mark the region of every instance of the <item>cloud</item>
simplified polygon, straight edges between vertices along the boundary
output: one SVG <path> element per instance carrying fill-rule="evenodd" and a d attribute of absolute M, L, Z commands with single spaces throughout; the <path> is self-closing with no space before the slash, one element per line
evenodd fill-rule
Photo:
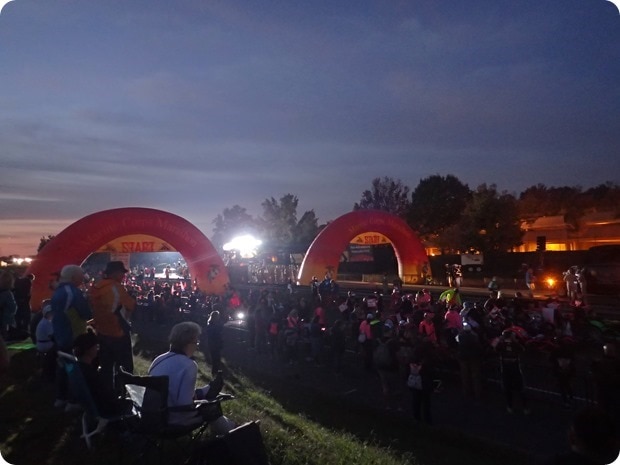
<path fill-rule="evenodd" d="M 238 204 L 259 215 L 262 199 L 294 193 L 325 222 L 348 211 L 376 176 L 398 177 L 412 188 L 428 175 L 453 173 L 470 185 L 495 182 L 499 189 L 518 191 L 536 183 L 590 185 L 619 178 L 613 171 L 620 148 L 617 124 L 620 117 L 620 30 L 614 8 L 602 1 L 527 0 L 517 3 L 478 1 L 356 2 L 355 6 L 320 1 L 311 3 L 266 1 L 256 8 L 244 1 L 163 1 L 55 2 L 33 0 L 11 4 L 0 17 L 0 140 L 0 208 L 7 217 L 75 220 L 97 210 L 126 206 L 146 206 L 175 212 L 210 229 L 211 220 L 226 207 Z"/>

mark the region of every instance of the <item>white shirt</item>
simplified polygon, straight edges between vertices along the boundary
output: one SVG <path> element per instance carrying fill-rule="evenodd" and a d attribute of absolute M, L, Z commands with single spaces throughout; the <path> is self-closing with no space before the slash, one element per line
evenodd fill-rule
<path fill-rule="evenodd" d="M 197 377 L 198 369 L 196 362 L 185 355 L 173 352 L 167 352 L 155 358 L 149 369 L 149 375 L 154 376 L 168 376 L 169 380 L 168 406 L 171 407 L 192 405 L 194 403 L 195 387 Z M 190 424 L 202 420 L 196 412 L 170 412 L 169 419 L 169 423 L 174 424 Z"/>

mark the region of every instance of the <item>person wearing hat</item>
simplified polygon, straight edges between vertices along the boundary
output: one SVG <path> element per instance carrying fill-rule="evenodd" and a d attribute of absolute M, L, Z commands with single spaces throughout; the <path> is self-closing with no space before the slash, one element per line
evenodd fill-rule
<path fill-rule="evenodd" d="M 97 331 L 100 347 L 99 355 L 102 377 L 109 387 L 114 386 L 114 373 L 122 366 L 127 372 L 133 372 L 133 358 L 129 323 L 130 317 L 136 306 L 136 301 L 127 291 L 122 283 L 125 275 L 128 271 L 122 261 L 110 261 L 106 266 L 103 279 L 96 281 L 91 287 L 89 293 L 89 299 L 93 312 L 94 325 Z"/>

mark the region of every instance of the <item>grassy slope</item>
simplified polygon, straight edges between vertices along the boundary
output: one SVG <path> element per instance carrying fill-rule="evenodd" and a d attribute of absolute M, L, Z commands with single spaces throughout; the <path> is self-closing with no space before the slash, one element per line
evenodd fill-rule
<path fill-rule="evenodd" d="M 505 449 L 473 440 L 461 435 L 415 425 L 405 419 L 396 419 L 368 411 L 353 405 L 343 405 L 341 400 L 297 387 L 294 393 L 279 380 L 253 374 L 251 379 L 239 372 L 231 372 L 227 391 L 236 394 L 236 399 L 224 405 L 224 412 L 235 420 L 260 419 L 263 436 L 272 464 L 359 464 L 363 465 L 475 463 L 479 465 L 528 463 L 525 458 Z M 79 436 L 78 421 L 79 415 L 62 413 L 52 410 L 53 388 L 41 382 L 33 372 L 36 362 L 33 352 L 17 353 L 13 358 L 11 372 L 0 383 L 0 451 L 9 462 L 16 465 L 41 464 L 107 464 L 119 462 L 117 440 L 113 434 L 97 439 L 95 450 L 88 451 Z M 179 459 L 183 444 L 167 447 L 164 463 L 182 463 Z M 136 372 L 145 373 L 150 361 L 140 356 L 136 359 Z M 130 463 L 132 445 L 123 450 L 124 462 Z M 201 378 L 206 381 L 206 374 L 201 371 Z M 201 370 L 206 364 L 199 362 Z M 260 386 L 270 386 L 268 391 Z"/>

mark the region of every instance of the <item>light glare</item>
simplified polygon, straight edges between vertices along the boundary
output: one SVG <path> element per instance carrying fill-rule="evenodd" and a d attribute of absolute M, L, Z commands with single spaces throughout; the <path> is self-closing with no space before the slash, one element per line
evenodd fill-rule
<path fill-rule="evenodd" d="M 223 251 L 230 251 L 237 250 L 243 258 L 250 258 L 256 255 L 256 249 L 262 244 L 261 240 L 257 239 L 250 235 L 245 235 L 236 237 L 229 242 L 223 245 Z"/>

